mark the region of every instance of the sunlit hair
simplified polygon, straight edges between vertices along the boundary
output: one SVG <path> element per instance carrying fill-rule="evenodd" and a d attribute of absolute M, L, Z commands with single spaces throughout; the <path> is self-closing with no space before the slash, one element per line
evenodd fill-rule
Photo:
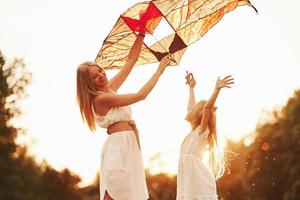
<path fill-rule="evenodd" d="M 78 66 L 77 73 L 77 102 L 79 106 L 81 115 L 84 122 L 86 122 L 90 130 L 94 131 L 96 130 L 96 126 L 94 113 L 93 98 L 97 93 L 97 91 L 95 87 L 92 79 L 90 76 L 88 68 L 92 66 L 96 66 L 101 67 L 96 64 L 97 63 L 91 62 L 84 62 Z"/>
<path fill-rule="evenodd" d="M 208 123 L 209 133 L 208 137 L 209 159 L 209 164 L 210 168 L 214 175 L 216 179 L 219 179 L 224 173 L 226 169 L 227 165 L 224 154 L 223 149 L 220 145 L 218 137 L 216 130 L 216 115 L 214 109 L 212 109 L 210 114 Z M 191 110 L 187 115 L 186 120 L 190 122 L 193 130 L 198 126 L 200 125 L 202 118 L 203 111 L 206 100 L 202 100 L 197 103 L 197 104 L 193 106 Z"/>

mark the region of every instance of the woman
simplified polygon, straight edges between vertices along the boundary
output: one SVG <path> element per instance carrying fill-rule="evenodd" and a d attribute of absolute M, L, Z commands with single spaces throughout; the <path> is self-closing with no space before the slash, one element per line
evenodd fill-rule
<path fill-rule="evenodd" d="M 96 127 L 96 123 L 101 127 L 107 129 L 108 137 L 102 148 L 100 172 L 100 200 L 144 200 L 149 198 L 146 185 L 138 132 L 134 122 L 131 117 L 131 112 L 129 105 L 145 99 L 154 87 L 165 69 L 170 63 L 170 57 L 168 56 L 162 59 L 157 70 L 143 87 L 137 93 L 125 94 L 117 94 L 116 92 L 128 76 L 137 60 L 142 46 L 144 35 L 139 34 L 129 53 L 127 61 L 125 65 L 112 79 L 108 80 L 102 67 L 93 62 L 87 62 L 83 63 L 78 67 L 77 74 L 77 98 L 81 114 L 84 122 L 86 122 L 91 130 L 95 131 Z"/>
<path fill-rule="evenodd" d="M 186 78 L 190 93 L 188 105 L 188 111 L 186 119 L 191 125 L 192 130 L 191 131 L 184 140 L 181 148 L 178 168 L 177 183 L 177 200 L 217 200 L 217 193 L 215 180 L 223 175 L 225 168 L 224 156 L 217 140 L 215 109 L 214 104 L 221 89 L 225 87 L 230 88 L 230 85 L 233 84 L 233 79 L 230 75 L 222 79 L 218 78 L 213 93 L 208 101 L 202 100 L 196 103 L 195 101 L 194 88 L 196 82 L 193 77 L 193 74 L 187 72 Z M 209 169 L 203 163 L 203 154 L 205 153 L 207 146 L 210 155 L 209 160 Z"/>

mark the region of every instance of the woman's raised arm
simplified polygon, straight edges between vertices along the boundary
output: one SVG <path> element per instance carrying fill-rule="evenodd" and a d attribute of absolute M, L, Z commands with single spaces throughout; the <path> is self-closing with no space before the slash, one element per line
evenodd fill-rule
<path fill-rule="evenodd" d="M 110 79 L 109 84 L 109 86 L 112 90 L 117 91 L 119 88 L 124 82 L 130 73 L 133 67 L 138 59 L 141 49 L 145 35 L 141 34 L 138 34 L 136 39 L 129 53 L 127 60 L 125 64 L 122 68 L 114 77 Z"/>
<path fill-rule="evenodd" d="M 164 71 L 166 67 L 170 64 L 171 60 L 170 61 L 170 56 L 165 56 L 161 61 L 156 71 L 148 81 L 137 93 L 125 94 L 104 93 L 96 97 L 95 102 L 97 104 L 99 103 L 108 107 L 116 107 L 129 105 L 145 99 L 147 96 L 152 90 L 158 81 L 161 75 Z"/>

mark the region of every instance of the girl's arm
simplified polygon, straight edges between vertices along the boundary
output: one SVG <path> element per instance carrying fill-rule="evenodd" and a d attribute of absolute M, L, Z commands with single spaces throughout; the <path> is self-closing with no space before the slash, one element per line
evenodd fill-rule
<path fill-rule="evenodd" d="M 227 88 L 231 88 L 230 85 L 234 83 L 233 81 L 234 79 L 229 75 L 222 79 L 218 78 L 216 82 L 216 85 L 214 90 L 213 93 L 209 99 L 205 104 L 203 109 L 202 118 L 200 125 L 200 127 L 199 132 L 202 133 L 205 131 L 208 125 L 209 118 L 212 111 L 217 98 L 219 93 L 221 89 L 225 87 Z"/>
<path fill-rule="evenodd" d="M 170 64 L 171 60 L 170 61 L 170 56 L 165 56 L 161 61 L 157 70 L 156 71 L 144 86 L 136 93 L 119 95 L 119 94 L 108 93 L 104 93 L 96 97 L 95 102 L 97 104 L 101 104 L 110 108 L 111 107 L 116 107 L 129 105 L 145 99 L 147 96 L 152 90 L 158 81 L 161 75 L 164 71 L 166 67 Z"/>
<path fill-rule="evenodd" d="M 186 72 L 186 84 L 190 85 L 189 86 L 189 96 L 187 109 L 187 113 L 185 119 L 185 120 L 190 121 L 191 117 L 190 114 L 191 116 L 191 111 L 193 107 L 196 103 L 195 99 L 194 88 L 196 84 L 196 82 L 194 78 L 192 73 L 189 73 L 187 70 Z"/>
<path fill-rule="evenodd" d="M 188 71 L 186 71 L 186 84 L 190 85 L 189 86 L 189 96 L 187 110 L 188 113 L 191 109 L 196 103 L 195 99 L 194 88 L 196 84 L 196 82 L 194 78 L 192 73 L 188 73 Z"/>
<path fill-rule="evenodd" d="M 130 73 L 133 67 L 138 59 L 141 49 L 145 35 L 141 34 L 138 34 L 136 39 L 129 53 L 126 63 L 122 68 L 114 77 L 110 79 L 109 83 L 109 87 L 116 92 L 126 79 Z"/>

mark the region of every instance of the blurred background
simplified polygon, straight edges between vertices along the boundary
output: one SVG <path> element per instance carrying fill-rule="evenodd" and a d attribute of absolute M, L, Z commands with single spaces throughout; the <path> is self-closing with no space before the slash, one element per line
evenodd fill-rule
<path fill-rule="evenodd" d="M 218 132 L 224 139 L 224 147 L 229 156 L 229 168 L 224 176 L 217 181 L 219 200 L 296 200 L 300 199 L 300 61 L 300 41 L 299 37 L 300 3 L 296 0 L 285 2 L 275 0 L 255 1 L 251 3 L 260 11 L 258 15 L 249 7 L 240 7 L 228 14 L 199 41 L 188 48 L 179 65 L 166 70 L 154 91 L 148 96 L 147 100 L 132 106 L 133 114 L 141 134 L 141 141 L 150 200 L 169 200 L 176 199 L 176 172 L 180 146 L 190 127 L 184 120 L 188 96 L 188 91 L 184 78 L 186 70 L 192 71 L 197 81 L 195 90 L 197 99 L 208 98 L 212 91 L 217 76 L 231 75 L 236 79 L 233 89 L 223 91 L 217 101 L 217 122 Z M 76 100 L 76 70 L 79 63 L 88 60 L 93 60 L 101 47 L 103 41 L 120 15 L 128 8 L 139 1 L 135 0 L 122 1 L 120 0 L 110 1 L 88 0 L 84 1 L 32 0 L 23 1 L 15 0 L 0 0 L 0 187 L 0 200 L 94 200 L 99 199 L 99 179 L 100 153 L 102 145 L 106 138 L 105 129 L 92 134 L 82 122 Z M 156 69 L 157 64 L 135 67 L 132 73 L 119 93 L 136 92 L 144 84 Z M 109 77 L 113 76 L 117 71 L 107 71 Z"/>

